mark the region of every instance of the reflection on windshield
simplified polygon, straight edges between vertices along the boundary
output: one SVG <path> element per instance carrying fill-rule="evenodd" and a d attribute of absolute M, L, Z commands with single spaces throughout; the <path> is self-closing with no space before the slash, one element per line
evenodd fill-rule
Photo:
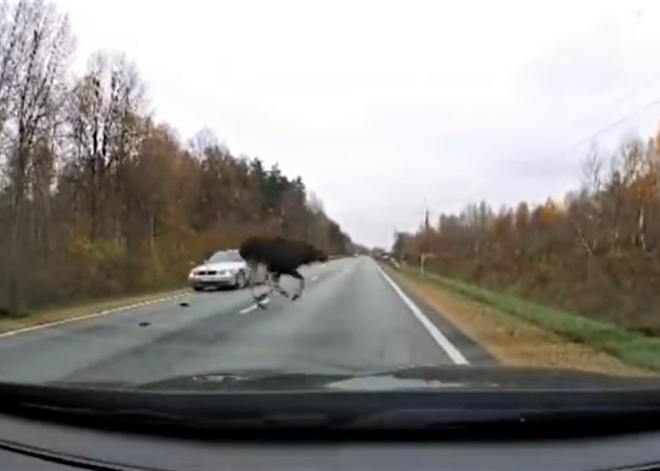
<path fill-rule="evenodd" d="M 208 259 L 208 263 L 231 262 L 237 262 L 242 261 L 242 259 L 237 251 L 222 251 L 216 253 Z"/>

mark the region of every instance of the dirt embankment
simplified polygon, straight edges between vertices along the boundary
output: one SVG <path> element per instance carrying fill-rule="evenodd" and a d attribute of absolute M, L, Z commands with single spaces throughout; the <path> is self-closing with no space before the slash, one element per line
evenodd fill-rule
<path fill-rule="evenodd" d="M 390 272 L 396 281 L 414 293 L 450 321 L 460 330 L 479 344 L 502 364 L 520 366 L 558 367 L 628 376 L 658 376 L 658 373 L 629 365 L 614 357 L 589 346 L 568 340 L 559 335 L 486 305 L 462 297 L 432 283 L 423 281 L 398 273 Z"/>

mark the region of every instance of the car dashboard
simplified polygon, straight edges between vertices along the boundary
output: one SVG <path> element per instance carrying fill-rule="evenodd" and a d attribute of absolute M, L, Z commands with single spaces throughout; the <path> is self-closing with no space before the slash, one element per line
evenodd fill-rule
<path fill-rule="evenodd" d="M 301 443 L 199 440 L 130 434 L 65 425 L 14 416 L 0 416 L 0 470 L 63 471 L 76 469 L 113 470 L 222 471 L 367 470 L 411 471 L 415 470 L 490 471 L 534 470 L 539 471 L 633 470 L 660 469 L 660 431 L 596 438 L 538 440 L 505 440 L 397 442 L 337 441 L 324 443 L 307 440 Z"/>

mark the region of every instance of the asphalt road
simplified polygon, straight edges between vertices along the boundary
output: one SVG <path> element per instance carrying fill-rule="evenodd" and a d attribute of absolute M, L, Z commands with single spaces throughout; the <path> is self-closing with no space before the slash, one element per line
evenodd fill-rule
<path fill-rule="evenodd" d="M 304 296 L 293 302 L 274 293 L 266 310 L 259 309 L 252 300 L 249 290 L 191 293 L 175 300 L 168 300 L 92 318 L 11 335 L 0 335 L 0 379 L 36 383 L 55 381 L 91 382 L 109 384 L 153 381 L 177 375 L 245 368 L 271 368 L 315 372 L 352 372 L 420 364 L 464 364 L 487 361 L 483 351 L 444 320 L 398 286 L 368 257 L 337 260 L 303 269 L 308 284 Z M 284 277 L 281 285 L 290 290 L 296 285 Z M 188 302 L 188 307 L 180 306 L 181 301 Z"/>

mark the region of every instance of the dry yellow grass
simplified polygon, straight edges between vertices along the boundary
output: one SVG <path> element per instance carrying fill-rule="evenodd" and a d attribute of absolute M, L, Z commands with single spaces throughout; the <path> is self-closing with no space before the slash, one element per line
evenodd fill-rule
<path fill-rule="evenodd" d="M 567 340 L 559 335 L 514 317 L 489 306 L 459 296 L 433 284 L 417 280 L 401 274 L 390 272 L 397 282 L 409 289 L 452 323 L 461 331 L 480 345 L 499 362 L 504 365 L 566 368 L 626 376 L 658 376 L 658 373 L 628 365 L 620 360 L 601 351 L 582 344 Z"/>

